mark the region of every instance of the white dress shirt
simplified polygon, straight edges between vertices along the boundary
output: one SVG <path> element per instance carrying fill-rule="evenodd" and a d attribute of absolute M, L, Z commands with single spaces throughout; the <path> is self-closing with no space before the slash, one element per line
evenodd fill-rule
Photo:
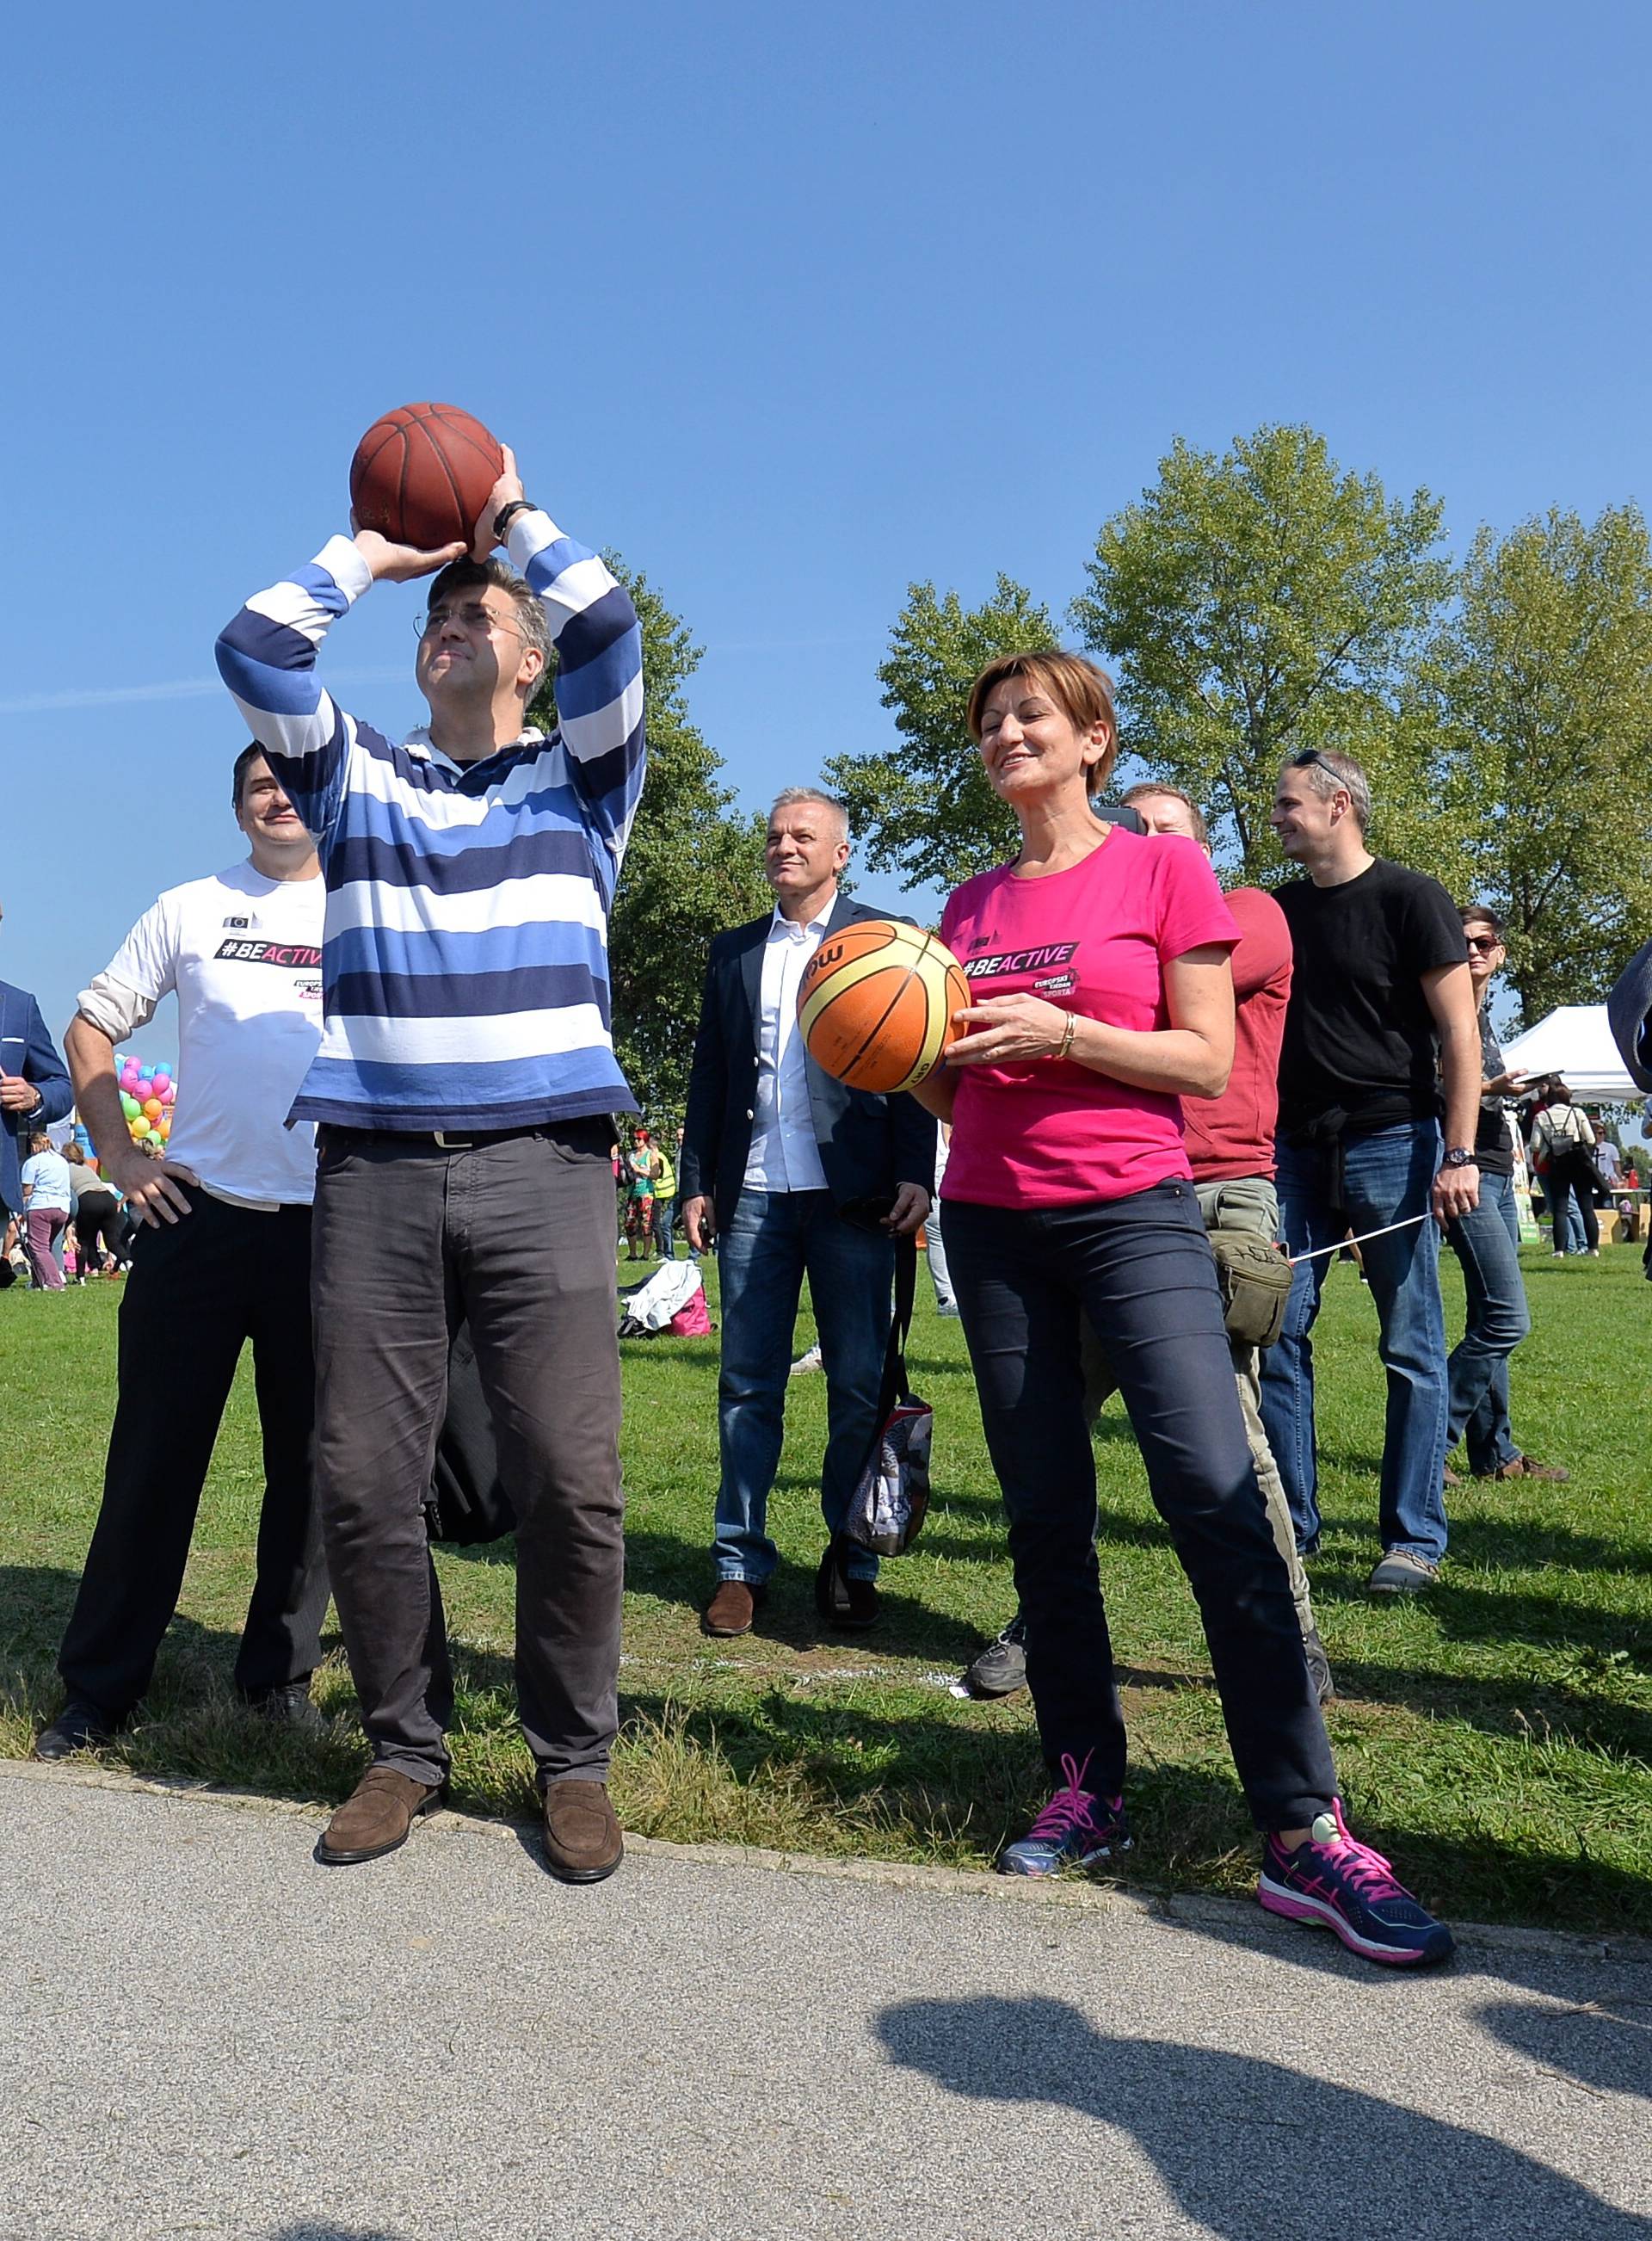
<path fill-rule="evenodd" d="M 820 1190 L 827 1187 L 813 1126 L 802 1040 L 797 1026 L 797 992 L 805 970 L 826 933 L 831 903 L 806 926 L 786 919 L 777 904 L 766 940 L 762 960 L 758 1040 L 758 1074 L 752 1132 L 744 1180 L 745 1187 L 765 1192 Z"/>

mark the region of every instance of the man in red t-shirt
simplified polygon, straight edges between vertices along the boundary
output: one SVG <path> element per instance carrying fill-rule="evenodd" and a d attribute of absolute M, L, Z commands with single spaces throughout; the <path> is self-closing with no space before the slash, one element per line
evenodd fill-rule
<path fill-rule="evenodd" d="M 1227 1091 L 1214 1101 L 1184 1100 L 1182 1123 L 1185 1147 L 1207 1229 L 1254 1234 L 1273 1245 L 1278 1236 L 1278 1207 L 1274 1181 L 1278 1066 L 1292 973 L 1293 942 L 1279 905 L 1261 888 L 1242 887 L 1224 895 L 1242 936 L 1231 958 L 1236 1007 L 1234 1060 Z M 1230 1338 L 1235 1375 L 1252 1455 L 1276 1545 L 1287 1567 L 1308 1664 L 1321 1705 L 1335 1693 L 1326 1653 L 1319 1637 L 1283 1485 L 1261 1421 L 1258 1348 Z M 1187 794 L 1156 781 L 1143 781 L 1122 796 L 1150 833 L 1189 837 L 1209 853 L 1206 819 Z M 1009 1695 L 1025 1685 L 1024 1627 L 1019 1612 L 1001 1636 L 980 1654 L 964 1676 L 967 1693 L 985 1697 Z M 1087 1400 L 1093 1419 L 1114 1388 L 1112 1369 L 1086 1327 Z"/>

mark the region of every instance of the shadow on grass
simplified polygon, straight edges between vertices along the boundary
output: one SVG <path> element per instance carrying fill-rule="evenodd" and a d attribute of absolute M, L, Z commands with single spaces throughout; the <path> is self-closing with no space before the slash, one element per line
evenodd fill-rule
<path fill-rule="evenodd" d="M 1568 1526 L 1543 1520 L 1492 1517 L 1465 1513 L 1461 1497 L 1453 1497 L 1449 1508 L 1449 1556 L 1455 1562 L 1483 1568 L 1522 1570 L 1562 1569 L 1643 1574 L 1652 1572 L 1652 1548 L 1642 1542 L 1614 1542 L 1595 1535 L 1580 1534 Z"/>
<path fill-rule="evenodd" d="M 1652 1628 L 1610 1605 L 1589 1602 L 1570 1595 L 1526 1591 L 1515 1587 L 1481 1586 L 1448 1566 L 1436 1584 L 1428 1591 L 1427 1608 L 1448 1641 L 1499 1645 L 1516 1642 L 1591 1652 L 1609 1662 L 1623 1651 L 1643 1669 L 1652 1662 Z M 1341 1568 L 1310 1561 L 1308 1575 L 1315 1606 L 1351 1603 L 1369 1607 L 1375 1600 L 1365 1590 L 1363 1565 Z"/>
<path fill-rule="evenodd" d="M 771 1582 L 753 1638 L 799 1650 L 836 1648 L 846 1653 L 860 1650 L 946 1662 L 966 1662 L 981 1646 L 983 1638 L 977 1628 L 931 1607 L 901 1589 L 898 1568 L 886 1565 L 880 1580 L 880 1612 L 876 1627 L 865 1633 L 839 1631 L 824 1625 L 813 1607 L 813 1569 L 783 1563 Z M 626 1590 L 699 1611 L 712 1593 L 712 1573 L 709 1546 L 648 1529 L 632 1527 L 626 1534 Z M 513 1567 L 514 1541 L 506 1541 L 447 1549 L 443 1553 L 461 1562 Z"/>
<path fill-rule="evenodd" d="M 1558 1743 L 1652 1763 L 1652 1712 L 1605 1693 L 1611 1682 L 1609 1668 L 1597 1690 L 1590 1690 L 1587 1670 L 1580 1666 L 1576 1682 L 1522 1682 L 1390 1665 L 1339 1655 L 1332 1661 L 1340 1696 L 1347 1701 L 1403 1706 L 1427 1719 L 1455 1720 L 1495 1737 Z"/>
<path fill-rule="evenodd" d="M 1491 2203 L 1500 2229 L 1624 2241 L 1652 2233 L 1648 2219 L 1611 2207 L 1583 2186 L 1500 2141 L 1360 2091 L 1314 2079 L 1294 2065 L 1218 2049 L 1099 2031 L 1073 2005 L 1047 1997 L 906 2000 L 883 2010 L 874 2026 L 891 2060 L 962 2098 L 1048 2106 L 1127 2132 L 1153 2164 L 1185 2216 L 1224 2241 L 1274 2241 L 1302 2196 L 1304 2144 L 1310 2141 L 1314 2226 L 1372 2238 L 1481 2233 Z"/>
<path fill-rule="evenodd" d="M 773 1577 L 759 1617 L 755 1637 L 799 1650 L 833 1647 L 846 1654 L 866 1651 L 953 1663 L 967 1662 L 982 1644 L 976 1627 L 929 1606 L 905 1589 L 899 1563 L 886 1563 L 879 1577 L 880 1616 L 876 1627 L 863 1633 L 839 1631 L 822 1623 L 813 1604 L 813 1565 L 782 1563 Z M 712 1582 L 709 1549 L 704 1544 L 689 1549 L 675 1536 L 643 1529 L 627 1534 L 626 1570 L 628 1589 L 699 1609 L 709 1595 Z"/>

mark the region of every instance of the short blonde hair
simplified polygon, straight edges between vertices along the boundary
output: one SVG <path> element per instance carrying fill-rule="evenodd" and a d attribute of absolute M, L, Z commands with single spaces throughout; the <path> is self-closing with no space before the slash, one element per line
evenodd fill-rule
<path fill-rule="evenodd" d="M 1113 681 L 1109 675 L 1085 657 L 1059 649 L 1003 655 L 987 666 L 973 680 L 967 701 L 966 721 L 971 738 L 979 745 L 986 701 L 999 685 L 1013 679 L 1027 679 L 1056 702 L 1077 730 L 1085 732 L 1101 720 L 1109 727 L 1109 742 L 1100 759 L 1087 770 L 1087 790 L 1093 797 L 1105 787 L 1118 753 L 1118 730 Z"/>

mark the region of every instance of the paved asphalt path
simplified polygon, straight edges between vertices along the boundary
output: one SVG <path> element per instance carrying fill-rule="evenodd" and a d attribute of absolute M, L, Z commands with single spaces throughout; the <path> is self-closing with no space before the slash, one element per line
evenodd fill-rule
<path fill-rule="evenodd" d="M 1092 1890 L 1032 1893 L 983 1878 L 787 1864 L 770 1859 L 639 1845 L 616 1878 L 581 1892 L 548 1880 L 523 1832 L 439 1816 L 389 1860 L 326 1871 L 310 1857 L 320 1816 L 292 1807 L 147 1789 L 69 1769 L 0 1767 L 0 2237 L 14 2241 L 173 2241 L 188 2235 L 284 2241 L 997 2241 L 997 2237 L 1219 2236 L 1225 2239 L 1652 2241 L 1652 1963 L 1645 1950 L 1495 1931 L 1470 1935 L 1449 1971 L 1398 1977 L 1241 1905 L 1180 1902 L 1170 1913 Z"/>

